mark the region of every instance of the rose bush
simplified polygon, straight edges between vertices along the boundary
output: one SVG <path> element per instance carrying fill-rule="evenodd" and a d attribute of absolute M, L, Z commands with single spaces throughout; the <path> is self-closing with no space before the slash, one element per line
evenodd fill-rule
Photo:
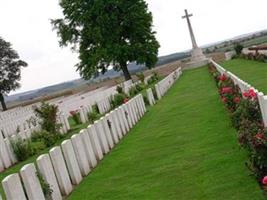
<path fill-rule="evenodd" d="M 215 67 L 211 65 L 209 68 L 209 70 L 216 82 L 221 99 L 224 104 L 229 112 L 232 122 L 233 126 L 237 129 L 238 133 L 238 140 L 241 146 L 248 151 L 249 158 L 246 163 L 247 167 L 251 170 L 256 177 L 260 184 L 267 184 L 267 133 L 263 125 L 262 117 L 258 100 L 256 92 L 252 88 L 242 93 L 239 87 L 225 74 L 220 74 Z"/>

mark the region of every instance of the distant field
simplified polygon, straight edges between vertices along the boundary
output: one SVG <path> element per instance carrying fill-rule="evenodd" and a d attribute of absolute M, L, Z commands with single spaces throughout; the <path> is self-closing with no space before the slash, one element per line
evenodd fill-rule
<path fill-rule="evenodd" d="M 262 43 L 267 43 L 267 35 L 263 36 L 262 36 L 252 39 L 242 42 L 240 43 L 245 47 L 249 47 L 255 45 L 264 44 Z M 225 51 L 232 50 L 234 49 L 234 45 L 232 44 L 233 45 L 229 45 L 225 47 L 222 47 L 218 48 L 218 51 Z"/>
<path fill-rule="evenodd" d="M 222 66 L 236 75 L 243 80 L 247 82 L 254 87 L 259 90 L 267 94 L 267 63 L 257 62 L 259 61 L 253 61 L 242 59 L 232 59 L 234 60 L 227 61 L 222 63 Z"/>

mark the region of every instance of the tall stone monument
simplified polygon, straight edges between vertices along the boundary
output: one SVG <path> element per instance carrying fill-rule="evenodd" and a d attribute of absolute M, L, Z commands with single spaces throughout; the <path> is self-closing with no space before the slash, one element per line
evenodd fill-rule
<path fill-rule="evenodd" d="M 190 21 L 190 17 L 194 16 L 192 14 L 188 14 L 187 10 L 185 8 L 185 16 L 182 16 L 182 19 L 186 19 L 187 21 L 188 26 L 191 39 L 192 43 L 192 45 L 193 49 L 192 49 L 190 61 L 186 63 L 186 68 L 194 68 L 202 66 L 207 64 L 208 63 L 208 59 L 206 57 L 203 53 L 201 48 L 199 48 L 196 42 L 196 40 L 193 31 L 192 26 Z"/>

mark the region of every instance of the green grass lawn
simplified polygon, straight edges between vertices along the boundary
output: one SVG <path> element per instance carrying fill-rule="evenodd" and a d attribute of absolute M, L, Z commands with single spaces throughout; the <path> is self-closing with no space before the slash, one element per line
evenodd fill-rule
<path fill-rule="evenodd" d="M 243 80 L 247 82 L 251 85 L 265 94 L 267 94 L 267 63 L 263 63 L 261 62 L 248 60 L 242 59 L 232 59 L 234 60 L 227 61 L 222 63 L 222 66 L 236 75 Z"/>
<path fill-rule="evenodd" d="M 211 200 L 258 200 L 265 199 L 262 191 L 253 177 L 245 166 L 246 154 L 238 145 L 236 131 L 231 127 L 229 117 L 223 105 L 220 101 L 214 81 L 208 72 L 207 68 L 200 68 L 194 70 L 186 71 L 183 75 L 160 102 L 150 109 L 144 117 L 116 147 L 111 151 L 91 174 L 83 180 L 81 184 L 77 186 L 69 198 L 74 200 L 83 199 L 128 199 L 148 199 Z"/>

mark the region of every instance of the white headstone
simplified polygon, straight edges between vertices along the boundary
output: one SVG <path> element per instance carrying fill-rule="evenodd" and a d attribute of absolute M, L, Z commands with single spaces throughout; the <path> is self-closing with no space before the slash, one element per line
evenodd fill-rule
<path fill-rule="evenodd" d="M 62 200 L 62 198 L 58 184 L 55 174 L 50 158 L 48 154 L 44 154 L 40 156 L 39 156 L 36 161 L 37 162 L 37 166 L 41 175 L 42 175 L 43 179 L 48 183 L 52 190 L 52 200 Z"/>
<path fill-rule="evenodd" d="M 66 195 L 70 194 L 73 189 L 71 182 L 66 166 L 62 153 L 60 147 L 53 147 L 49 152 L 54 169 L 59 185 L 62 195 Z"/>
<path fill-rule="evenodd" d="M 88 162 L 86 154 L 85 149 L 82 142 L 81 136 L 80 134 L 76 134 L 72 136 L 71 139 L 75 154 L 77 158 L 78 163 L 82 174 L 84 176 L 88 175 L 90 171 L 89 160 Z"/>
<path fill-rule="evenodd" d="M 128 121 L 126 117 L 126 112 L 125 114 L 126 109 L 125 111 L 125 105 L 123 105 L 119 107 L 119 112 L 120 112 L 126 129 L 126 132 L 129 132 L 130 129 Z"/>
<path fill-rule="evenodd" d="M 102 152 L 104 152 L 106 155 L 109 151 L 109 148 L 107 140 L 105 135 L 104 130 L 101 123 L 99 121 L 95 121 L 94 124 L 94 125 L 96 129 L 97 135 L 101 146 Z"/>
<path fill-rule="evenodd" d="M 147 97 L 150 105 L 153 106 L 155 103 L 155 101 L 152 90 L 150 87 L 148 90 L 147 88 Z"/>
<path fill-rule="evenodd" d="M 107 120 L 107 118 L 106 117 L 102 117 L 99 121 L 102 125 L 104 132 L 105 135 L 107 139 L 110 149 L 112 149 L 114 146 L 114 141 L 113 141 L 111 133 L 108 127 Z"/>
<path fill-rule="evenodd" d="M 155 88 L 157 96 L 157 99 L 160 100 L 161 98 L 161 93 L 159 87 L 159 85 L 157 84 L 155 84 Z"/>
<path fill-rule="evenodd" d="M 106 114 L 107 121 L 108 127 L 112 136 L 114 142 L 116 145 L 119 141 L 119 138 L 117 134 L 117 129 L 116 131 L 115 123 L 110 114 Z M 112 110 L 111 112 L 113 112 Z"/>
<path fill-rule="evenodd" d="M 90 167 L 92 168 L 96 167 L 97 163 L 97 161 L 92 146 L 88 133 L 86 129 L 82 130 L 81 129 L 80 133 L 85 150 L 87 157 L 87 158 L 89 161 Z"/>
<path fill-rule="evenodd" d="M 44 196 L 42 188 L 36 173 L 37 173 L 36 169 L 33 163 L 29 163 L 31 164 L 24 165 L 21 169 L 20 172 L 22 180 L 24 184 L 24 187 L 26 191 L 28 199 L 31 200 L 45 200 L 45 196 Z"/>
<path fill-rule="evenodd" d="M 120 106 L 120 108 L 116 108 L 115 111 L 115 112 L 117 116 L 120 127 L 123 135 L 126 135 L 127 131 L 126 129 L 126 125 L 124 123 L 123 117 L 121 111 L 120 113 L 121 108 Z"/>
<path fill-rule="evenodd" d="M 65 159 L 69 174 L 73 185 L 77 185 L 82 181 L 82 177 L 81 172 L 79 167 L 78 162 L 76 158 L 74 150 L 72 145 L 71 140 L 64 140 L 61 145 L 63 154 Z"/>
<path fill-rule="evenodd" d="M 84 112 L 82 108 L 79 108 L 79 112 L 81 121 L 82 123 L 86 123 L 86 118 L 84 114 Z"/>
<path fill-rule="evenodd" d="M 7 176 L 2 182 L 2 184 L 5 194 L 7 200 L 27 200 L 23 188 L 20 178 L 18 173 L 17 173 Z"/>
<path fill-rule="evenodd" d="M 137 119 L 135 111 L 133 107 L 133 102 L 131 99 L 128 103 L 130 112 L 132 114 L 133 124 L 134 126 L 137 122 Z"/>
<path fill-rule="evenodd" d="M 1 159 L 3 162 L 5 168 L 9 168 L 12 164 L 11 159 L 10 159 L 6 145 L 4 141 L 4 139 L 1 133 L 0 135 L 0 155 Z"/>
<path fill-rule="evenodd" d="M 103 154 L 99 140 L 97 136 L 97 135 L 94 125 L 89 125 L 87 129 L 87 132 L 89 136 L 92 146 L 93 150 L 95 155 L 98 160 L 102 160 L 103 156 Z"/>
<path fill-rule="evenodd" d="M 113 118 L 114 123 L 117 131 L 116 131 L 119 138 L 120 139 L 122 139 L 123 135 L 119 122 L 118 116 L 117 115 L 117 111 L 116 113 L 114 109 L 112 113 L 110 113 L 112 118 Z"/>
<path fill-rule="evenodd" d="M 130 128 L 132 128 L 134 125 L 134 121 L 132 113 L 130 109 L 130 106 L 128 101 L 125 105 L 126 112 L 127 118 Z"/>

